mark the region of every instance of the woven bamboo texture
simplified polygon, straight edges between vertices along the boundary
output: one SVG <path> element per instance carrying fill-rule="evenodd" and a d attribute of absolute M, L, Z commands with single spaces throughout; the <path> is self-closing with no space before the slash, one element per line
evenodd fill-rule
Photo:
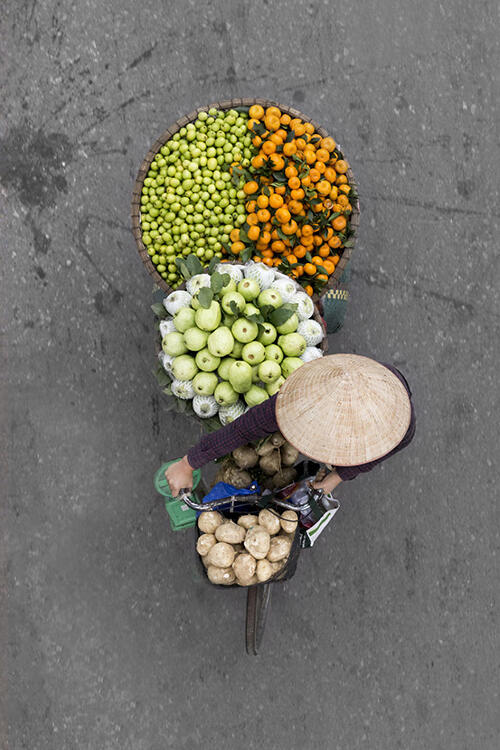
<path fill-rule="evenodd" d="M 199 113 L 208 110 L 213 107 L 219 109 L 229 109 L 241 107 L 249 107 L 254 104 L 260 104 L 265 108 L 272 106 L 278 106 L 282 112 L 311 123 L 322 137 L 328 136 L 328 132 L 316 122 L 298 110 L 267 99 L 257 98 L 235 98 L 228 100 L 224 100 L 200 107 L 175 122 L 154 142 L 140 166 L 134 186 L 131 209 L 132 229 L 136 242 L 138 251 L 142 261 L 158 287 L 167 292 L 173 291 L 157 271 L 148 254 L 147 249 L 142 240 L 142 232 L 140 222 L 140 205 L 143 183 L 154 158 L 162 146 L 177 132 L 183 127 L 197 119 Z M 350 221 L 350 226 L 353 232 L 350 238 L 353 242 L 352 246 L 344 248 L 339 262 L 322 291 L 321 296 L 329 289 L 336 288 L 344 270 L 351 257 L 358 227 L 360 214 L 359 199 L 357 198 L 352 203 L 353 209 Z M 347 172 L 348 183 L 356 190 L 357 186 L 350 166 Z M 337 145 L 338 150 L 342 151 L 341 147 Z"/>

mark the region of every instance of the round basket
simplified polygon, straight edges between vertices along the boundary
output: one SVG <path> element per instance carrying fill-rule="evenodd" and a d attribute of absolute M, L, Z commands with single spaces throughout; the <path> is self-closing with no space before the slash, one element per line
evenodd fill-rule
<path fill-rule="evenodd" d="M 142 240 L 140 204 L 144 179 L 147 175 L 154 158 L 162 146 L 177 132 L 189 123 L 196 120 L 200 112 L 207 111 L 211 108 L 224 109 L 248 108 L 254 104 L 259 104 L 266 108 L 270 106 L 278 106 L 282 112 L 311 123 L 322 137 L 328 137 L 327 131 L 317 123 L 298 110 L 267 99 L 257 98 L 229 99 L 200 107 L 173 123 L 154 143 L 141 164 L 134 186 L 131 209 L 132 229 L 136 242 L 138 251 L 142 261 L 158 287 L 167 292 L 173 291 L 157 271 L 148 254 L 147 249 Z M 340 260 L 321 293 L 321 297 L 328 289 L 335 289 L 348 263 L 352 253 L 360 216 L 359 199 L 355 198 L 352 203 L 353 209 L 350 221 L 350 227 L 353 232 L 351 237 L 352 245 L 344 248 Z M 352 170 L 349 166 L 347 173 L 349 184 L 355 188 L 357 187 Z M 342 151 L 341 147 L 337 145 L 338 150 Z"/>

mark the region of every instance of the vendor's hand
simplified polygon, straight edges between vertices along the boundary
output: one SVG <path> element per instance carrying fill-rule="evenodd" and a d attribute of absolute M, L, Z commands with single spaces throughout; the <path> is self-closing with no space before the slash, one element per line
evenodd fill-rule
<path fill-rule="evenodd" d="M 166 478 L 169 484 L 170 490 L 173 497 L 177 497 L 180 493 L 181 489 L 191 489 L 193 485 L 193 470 L 188 461 L 187 456 L 184 456 L 181 460 L 169 466 L 165 473 Z"/>
<path fill-rule="evenodd" d="M 313 481 L 312 486 L 317 489 L 322 489 L 326 493 L 331 493 L 342 481 L 340 477 L 336 471 L 333 471 L 325 477 L 319 481 Z"/>

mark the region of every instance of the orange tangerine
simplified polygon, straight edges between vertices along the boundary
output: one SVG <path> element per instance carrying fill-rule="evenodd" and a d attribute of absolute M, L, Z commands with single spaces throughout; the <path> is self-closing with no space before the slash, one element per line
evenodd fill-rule
<path fill-rule="evenodd" d="M 251 180 L 244 184 L 243 189 L 245 193 L 245 194 L 250 195 L 256 193 L 259 187 L 257 182 L 253 180 Z"/>
<path fill-rule="evenodd" d="M 266 114 L 264 122 L 266 128 L 270 131 L 275 131 L 279 129 L 280 125 L 280 121 L 278 117 L 271 115 Z"/>
<path fill-rule="evenodd" d="M 347 222 L 344 216 L 338 216 L 333 220 L 332 224 L 333 228 L 337 231 L 342 231 L 346 226 Z"/>
<path fill-rule="evenodd" d="M 341 242 L 340 238 L 336 235 L 335 235 L 330 239 L 328 240 L 328 244 L 331 248 L 335 249 L 340 247 L 341 246 Z"/>
<path fill-rule="evenodd" d="M 243 250 L 245 246 L 243 242 L 239 241 L 238 241 L 231 243 L 231 250 L 234 254 L 238 254 Z"/>
<path fill-rule="evenodd" d="M 267 196 L 263 194 L 259 195 L 256 201 L 257 204 L 259 208 L 267 208 L 268 204 L 269 204 L 269 200 L 268 196 Z"/>
<path fill-rule="evenodd" d="M 276 217 L 278 221 L 282 224 L 283 224 L 289 221 L 291 217 L 291 215 L 289 211 L 286 207 L 282 207 L 276 210 Z"/>
<path fill-rule="evenodd" d="M 255 104 L 249 107 L 249 114 L 250 118 L 252 118 L 256 120 L 261 120 L 264 115 L 264 109 L 261 105 L 257 104 Z"/>
<path fill-rule="evenodd" d="M 311 263 L 306 263 L 304 266 L 304 270 L 307 275 L 314 275 L 316 272 L 316 266 Z"/>
<path fill-rule="evenodd" d="M 284 144 L 283 147 L 283 154 L 286 156 L 290 156 L 294 155 L 297 151 L 297 147 L 295 143 L 292 141 Z"/>
<path fill-rule="evenodd" d="M 332 138 L 328 136 L 321 139 L 320 145 L 322 149 L 326 149 L 328 152 L 332 152 L 336 148 L 336 144 L 333 138 Z"/>
<path fill-rule="evenodd" d="M 300 188 L 301 184 L 300 180 L 297 176 L 293 176 L 288 179 L 288 186 L 292 189 L 296 189 Z"/>
<path fill-rule="evenodd" d="M 285 249 L 285 245 L 283 241 L 281 240 L 276 240 L 271 243 L 271 247 L 274 252 L 277 253 L 282 253 Z"/>
<path fill-rule="evenodd" d="M 265 111 L 266 116 L 273 116 L 279 118 L 280 118 L 282 114 L 280 109 L 274 105 L 270 105 L 272 106 L 267 107 L 266 112 Z"/>
<path fill-rule="evenodd" d="M 292 219 L 286 223 L 283 223 L 281 228 L 284 234 L 289 235 L 291 235 L 295 233 L 297 229 L 297 225 L 296 221 Z"/>
<path fill-rule="evenodd" d="M 329 194 L 331 190 L 331 185 L 329 181 L 325 179 L 319 181 L 316 185 L 317 192 L 321 194 L 319 195 L 325 196 Z"/>
<path fill-rule="evenodd" d="M 247 234 L 249 239 L 252 241 L 256 241 L 259 237 L 260 233 L 260 229 L 259 227 L 255 225 L 251 225 L 248 230 Z"/>
<path fill-rule="evenodd" d="M 316 159 L 322 162 L 327 162 L 330 158 L 330 154 L 327 150 L 323 148 L 319 148 L 316 152 Z"/>
<path fill-rule="evenodd" d="M 240 231 L 239 228 L 233 228 L 230 233 L 230 238 L 232 242 L 235 242 L 240 239 L 239 238 Z"/>
<path fill-rule="evenodd" d="M 297 176 L 298 172 L 296 167 L 292 165 L 288 165 L 285 170 L 285 175 L 287 178 L 291 178 Z"/>
<path fill-rule="evenodd" d="M 348 164 L 345 160 L 341 159 L 335 163 L 335 168 L 336 172 L 340 174 L 344 174 L 346 173 L 348 168 Z"/>
<path fill-rule="evenodd" d="M 266 208 L 262 208 L 257 211 L 257 217 L 259 221 L 259 222 L 264 223 L 268 221 L 269 220 L 271 215 L 269 210 Z"/>
<path fill-rule="evenodd" d="M 269 200 L 269 204 L 273 209 L 280 208 L 283 204 L 283 199 L 280 194 L 274 193 L 270 196 Z"/>
<path fill-rule="evenodd" d="M 257 204 L 255 200 L 249 200 L 245 205 L 246 209 L 248 213 L 251 213 L 255 211 L 256 207 Z"/>
<path fill-rule="evenodd" d="M 272 170 L 277 171 L 284 169 L 285 163 L 283 158 L 280 154 L 272 153 L 269 160 L 271 162 Z"/>
<path fill-rule="evenodd" d="M 255 225 L 258 223 L 258 219 L 257 214 L 252 212 L 253 213 L 248 214 L 246 218 L 247 223 L 250 225 Z"/>

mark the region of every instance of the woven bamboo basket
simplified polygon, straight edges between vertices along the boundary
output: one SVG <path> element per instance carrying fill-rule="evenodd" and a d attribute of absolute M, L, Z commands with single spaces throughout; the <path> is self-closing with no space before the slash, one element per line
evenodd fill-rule
<path fill-rule="evenodd" d="M 131 209 L 132 229 L 136 242 L 138 251 L 142 261 L 158 287 L 168 293 L 173 290 L 157 271 L 148 254 L 147 249 L 142 240 L 140 204 L 144 180 L 157 153 L 174 134 L 189 123 L 196 120 L 200 112 L 207 111 L 212 107 L 219 109 L 226 109 L 247 108 L 254 104 L 260 104 L 265 108 L 272 106 L 278 106 L 282 112 L 311 123 L 322 137 L 328 136 L 327 131 L 317 123 L 298 110 L 267 99 L 257 98 L 235 98 L 230 100 L 224 100 L 200 107 L 194 111 L 176 121 L 155 141 L 141 164 L 134 186 Z M 339 262 L 322 291 L 320 297 L 329 289 L 335 289 L 350 259 L 355 244 L 344 248 Z M 353 209 L 350 221 L 350 227 L 353 233 L 350 238 L 354 243 L 359 223 L 360 210 L 358 197 L 352 203 Z M 350 166 L 347 172 L 348 182 L 355 190 L 357 186 Z M 342 151 L 341 147 L 337 145 L 338 150 Z M 319 295 L 315 295 L 316 301 Z"/>

